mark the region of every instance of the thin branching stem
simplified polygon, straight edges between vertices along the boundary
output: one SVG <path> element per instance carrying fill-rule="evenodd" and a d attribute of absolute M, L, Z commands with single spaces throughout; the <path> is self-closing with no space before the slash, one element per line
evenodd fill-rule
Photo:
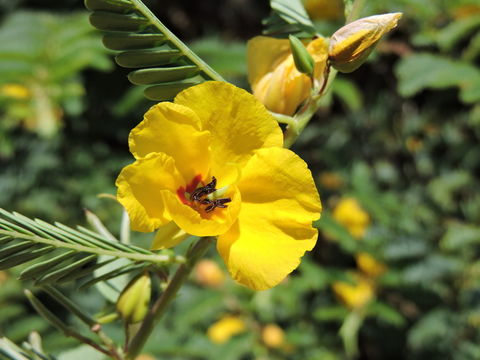
<path fill-rule="evenodd" d="M 167 287 L 160 297 L 155 303 L 143 321 L 138 331 L 127 346 L 127 352 L 126 359 L 131 360 L 135 359 L 142 349 L 151 333 L 154 327 L 160 320 L 168 307 L 174 299 L 177 293 L 185 281 L 198 260 L 205 254 L 211 242 L 212 238 L 210 237 L 199 238 L 197 243 L 190 250 L 187 255 L 187 260 L 184 264 L 180 265 Z"/>

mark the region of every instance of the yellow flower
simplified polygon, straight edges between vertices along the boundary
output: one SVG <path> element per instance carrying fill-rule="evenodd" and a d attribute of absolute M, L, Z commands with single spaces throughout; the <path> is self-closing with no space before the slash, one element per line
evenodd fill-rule
<path fill-rule="evenodd" d="M 334 292 L 341 302 L 345 304 L 348 307 L 352 309 L 360 308 L 364 306 L 372 300 L 375 294 L 373 285 L 366 279 L 362 277 L 355 274 L 353 277 L 355 284 L 347 283 L 349 282 L 340 281 L 334 282 L 332 286 Z"/>
<path fill-rule="evenodd" d="M 312 19 L 316 19 L 337 20 L 343 16 L 343 2 L 340 0 L 305 0 L 305 9 Z"/>
<path fill-rule="evenodd" d="M 246 327 L 244 321 L 237 316 L 227 315 L 209 327 L 207 334 L 211 341 L 217 344 L 221 344 L 226 342 L 233 336 L 241 333 L 245 331 Z"/>
<path fill-rule="evenodd" d="M 233 278 L 237 281 L 255 290 L 266 289 L 276 285 L 297 267 L 304 252 L 312 249 L 316 242 L 317 230 L 312 227 L 312 222 L 320 217 L 321 205 L 311 174 L 305 162 L 290 150 L 282 148 L 282 132 L 270 113 L 249 93 L 232 85 L 221 82 L 206 82 L 185 90 L 177 95 L 174 103 L 165 102 L 155 105 L 146 113 L 142 122 L 131 131 L 129 139 L 130 150 L 137 160 L 122 170 L 116 182 L 118 188 L 117 197 L 129 213 L 132 230 L 147 232 L 159 229 L 156 248 L 176 245 L 163 238 L 161 227 L 174 222 L 179 229 L 196 236 L 218 236 L 217 248 Z"/>
<path fill-rule="evenodd" d="M 31 95 L 30 90 L 26 87 L 22 85 L 16 84 L 5 84 L 0 87 L 0 94 L 14 99 L 26 99 L 30 97 Z"/>
<path fill-rule="evenodd" d="M 369 216 L 360 206 L 357 200 L 353 198 L 343 198 L 336 206 L 333 211 L 333 217 L 337 222 L 346 227 L 352 236 L 359 238 L 363 237 L 367 229 L 370 222 Z"/>
<path fill-rule="evenodd" d="M 205 259 L 198 262 L 195 268 L 195 272 L 194 274 L 197 282 L 202 285 L 208 287 L 219 287 L 223 284 L 225 280 L 225 276 L 223 271 L 219 267 L 215 261 Z"/>
<path fill-rule="evenodd" d="M 274 324 L 267 324 L 262 330 L 261 335 L 263 343 L 267 346 L 271 348 L 279 348 L 283 345 L 285 340 L 285 336 L 284 332 L 278 325 Z"/>
<path fill-rule="evenodd" d="M 250 40 L 247 48 L 248 70 L 248 77 L 254 96 L 258 99 L 271 111 L 287 115 L 293 115 L 300 104 L 307 99 L 310 94 L 312 86 L 312 80 L 306 75 L 301 73 L 296 69 L 288 40 L 278 39 L 262 36 L 257 36 Z M 327 58 L 327 44 L 324 38 L 317 38 L 306 46 L 307 50 L 312 56 L 315 62 L 314 77 L 318 82 L 322 81 Z"/>
<path fill-rule="evenodd" d="M 329 60 L 336 69 L 342 72 L 351 72 L 358 68 L 366 59 L 380 39 L 391 30 L 396 27 L 398 21 L 401 17 L 403 13 L 389 13 L 387 14 L 377 15 L 359 19 L 344 26 L 335 32 L 332 36 L 329 45 Z"/>
<path fill-rule="evenodd" d="M 386 270 L 386 265 L 373 258 L 369 253 L 359 252 L 356 256 L 357 267 L 365 274 L 369 276 L 374 278 L 379 276 L 383 274 Z"/>

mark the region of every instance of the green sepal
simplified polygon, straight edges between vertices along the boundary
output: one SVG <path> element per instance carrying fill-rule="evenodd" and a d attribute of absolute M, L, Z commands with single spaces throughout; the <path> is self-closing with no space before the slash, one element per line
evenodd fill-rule
<path fill-rule="evenodd" d="M 308 52 L 304 45 L 297 37 L 293 35 L 289 35 L 290 46 L 295 65 L 298 71 L 312 77 L 314 72 L 315 63 L 313 58 Z"/>

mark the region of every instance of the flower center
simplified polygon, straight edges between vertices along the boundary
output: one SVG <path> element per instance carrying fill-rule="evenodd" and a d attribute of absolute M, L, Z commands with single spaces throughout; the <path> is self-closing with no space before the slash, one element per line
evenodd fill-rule
<path fill-rule="evenodd" d="M 198 174 L 186 188 L 181 187 L 176 191 L 183 203 L 189 205 L 198 210 L 201 209 L 207 213 L 211 212 L 216 208 L 225 208 L 228 206 L 225 204 L 231 202 L 231 198 L 227 197 L 223 198 L 221 196 L 225 193 L 226 189 L 223 188 L 216 190 L 217 179 L 213 176 L 211 182 L 203 186 L 199 187 L 198 186 L 201 181 L 201 177 Z"/>

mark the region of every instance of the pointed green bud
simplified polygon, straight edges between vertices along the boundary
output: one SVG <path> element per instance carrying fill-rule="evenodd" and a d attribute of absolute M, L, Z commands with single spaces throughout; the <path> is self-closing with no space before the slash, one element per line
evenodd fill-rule
<path fill-rule="evenodd" d="M 122 292 L 120 295 L 116 305 L 117 311 L 127 324 L 132 324 L 142 321 L 148 312 L 151 295 L 151 280 L 148 273 L 145 273 L 133 279 Z"/>
<path fill-rule="evenodd" d="M 289 35 L 290 47 L 291 47 L 292 55 L 294 60 L 295 66 L 300 73 L 303 73 L 311 77 L 313 76 L 314 69 L 315 63 L 313 58 L 307 50 L 303 43 L 299 39 L 293 35 Z"/>
<path fill-rule="evenodd" d="M 388 14 L 377 15 L 359 19 L 344 26 L 335 32 L 331 38 L 329 48 L 329 60 L 333 67 L 341 72 L 348 73 L 355 70 L 364 63 L 377 44 L 384 35 L 396 27 L 398 21 L 401 17 L 403 13 L 386 13 Z"/>

